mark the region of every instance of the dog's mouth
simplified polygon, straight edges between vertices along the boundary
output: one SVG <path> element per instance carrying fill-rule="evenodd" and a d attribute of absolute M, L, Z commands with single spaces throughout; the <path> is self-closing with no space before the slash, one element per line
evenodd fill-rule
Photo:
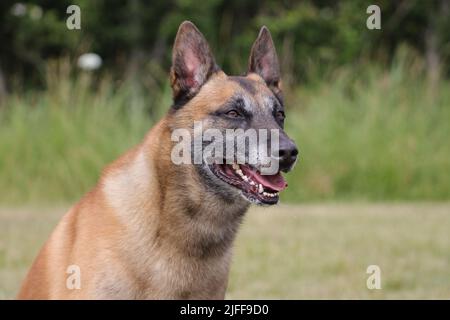
<path fill-rule="evenodd" d="M 279 197 L 279 192 L 283 190 L 287 187 L 287 184 L 280 172 L 273 175 L 262 175 L 257 169 L 250 166 L 242 164 L 240 165 L 235 163 L 231 164 L 217 164 L 215 163 L 210 165 L 210 169 L 219 179 L 236 188 L 242 191 L 244 197 L 251 202 L 270 205 L 278 203 Z"/>

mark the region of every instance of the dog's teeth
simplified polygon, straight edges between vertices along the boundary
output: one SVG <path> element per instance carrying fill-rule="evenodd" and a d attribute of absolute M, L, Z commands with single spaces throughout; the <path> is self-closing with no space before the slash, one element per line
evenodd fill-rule
<path fill-rule="evenodd" d="M 262 184 L 259 184 L 258 189 L 258 191 L 261 195 L 264 191 Z"/>
<path fill-rule="evenodd" d="M 252 186 L 256 186 L 259 193 L 263 193 L 264 191 L 263 187 L 260 183 L 259 185 L 252 180 L 251 179 L 251 178 L 245 175 L 238 164 L 234 163 L 233 162 L 232 167 L 236 174 L 240 176 L 244 181 L 249 183 Z"/>
<path fill-rule="evenodd" d="M 278 192 L 272 193 L 267 192 L 263 192 L 262 194 L 267 197 L 274 197 L 278 196 Z"/>

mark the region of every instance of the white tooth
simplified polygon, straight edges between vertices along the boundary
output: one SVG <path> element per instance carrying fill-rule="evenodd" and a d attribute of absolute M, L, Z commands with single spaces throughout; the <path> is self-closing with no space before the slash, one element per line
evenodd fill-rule
<path fill-rule="evenodd" d="M 246 176 L 244 174 L 242 178 L 244 181 L 248 181 L 250 179 Z"/>
<path fill-rule="evenodd" d="M 264 197 L 265 196 L 269 196 L 269 194 L 265 192 L 263 192 Z"/>
<path fill-rule="evenodd" d="M 251 180 L 249 180 L 250 185 L 254 186 L 255 184 L 255 182 Z"/>
<path fill-rule="evenodd" d="M 238 170 L 239 169 L 239 165 L 235 163 L 234 164 L 233 162 L 232 167 L 234 170 Z"/>
<path fill-rule="evenodd" d="M 237 175 L 238 173 L 241 177 L 243 174 L 242 170 L 238 169 L 236 171 Z"/>
<path fill-rule="evenodd" d="M 260 184 L 259 183 L 258 190 L 258 191 L 260 194 L 264 192 L 263 186 Z"/>

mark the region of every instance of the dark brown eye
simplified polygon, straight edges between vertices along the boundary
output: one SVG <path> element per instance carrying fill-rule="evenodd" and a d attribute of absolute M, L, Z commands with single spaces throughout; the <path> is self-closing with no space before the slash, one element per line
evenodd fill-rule
<path fill-rule="evenodd" d="M 282 111 L 277 111 L 276 113 L 276 117 L 279 119 L 284 120 L 285 116 L 285 113 Z"/>
<path fill-rule="evenodd" d="M 241 117 L 241 115 L 238 111 L 234 110 L 231 110 L 227 112 L 226 111 L 226 115 L 231 118 L 237 118 Z"/>

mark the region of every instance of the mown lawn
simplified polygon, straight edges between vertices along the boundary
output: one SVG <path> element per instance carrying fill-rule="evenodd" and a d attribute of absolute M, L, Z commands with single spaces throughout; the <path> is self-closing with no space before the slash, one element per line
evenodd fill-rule
<path fill-rule="evenodd" d="M 343 299 L 347 298 L 354 299 L 398 299 L 429 298 L 448 299 L 450 295 L 450 203 L 430 204 L 411 203 L 407 204 L 336 204 L 282 205 L 271 208 L 252 208 L 243 225 L 236 242 L 235 252 L 227 298 L 248 299 L 256 298 L 293 299 Z M 64 212 L 65 208 L 41 209 L 31 208 L 0 208 L 0 299 L 13 298 L 28 267 L 59 218 Z M 374 264 L 381 268 L 381 290 L 368 290 L 366 286 L 366 267 Z"/>

